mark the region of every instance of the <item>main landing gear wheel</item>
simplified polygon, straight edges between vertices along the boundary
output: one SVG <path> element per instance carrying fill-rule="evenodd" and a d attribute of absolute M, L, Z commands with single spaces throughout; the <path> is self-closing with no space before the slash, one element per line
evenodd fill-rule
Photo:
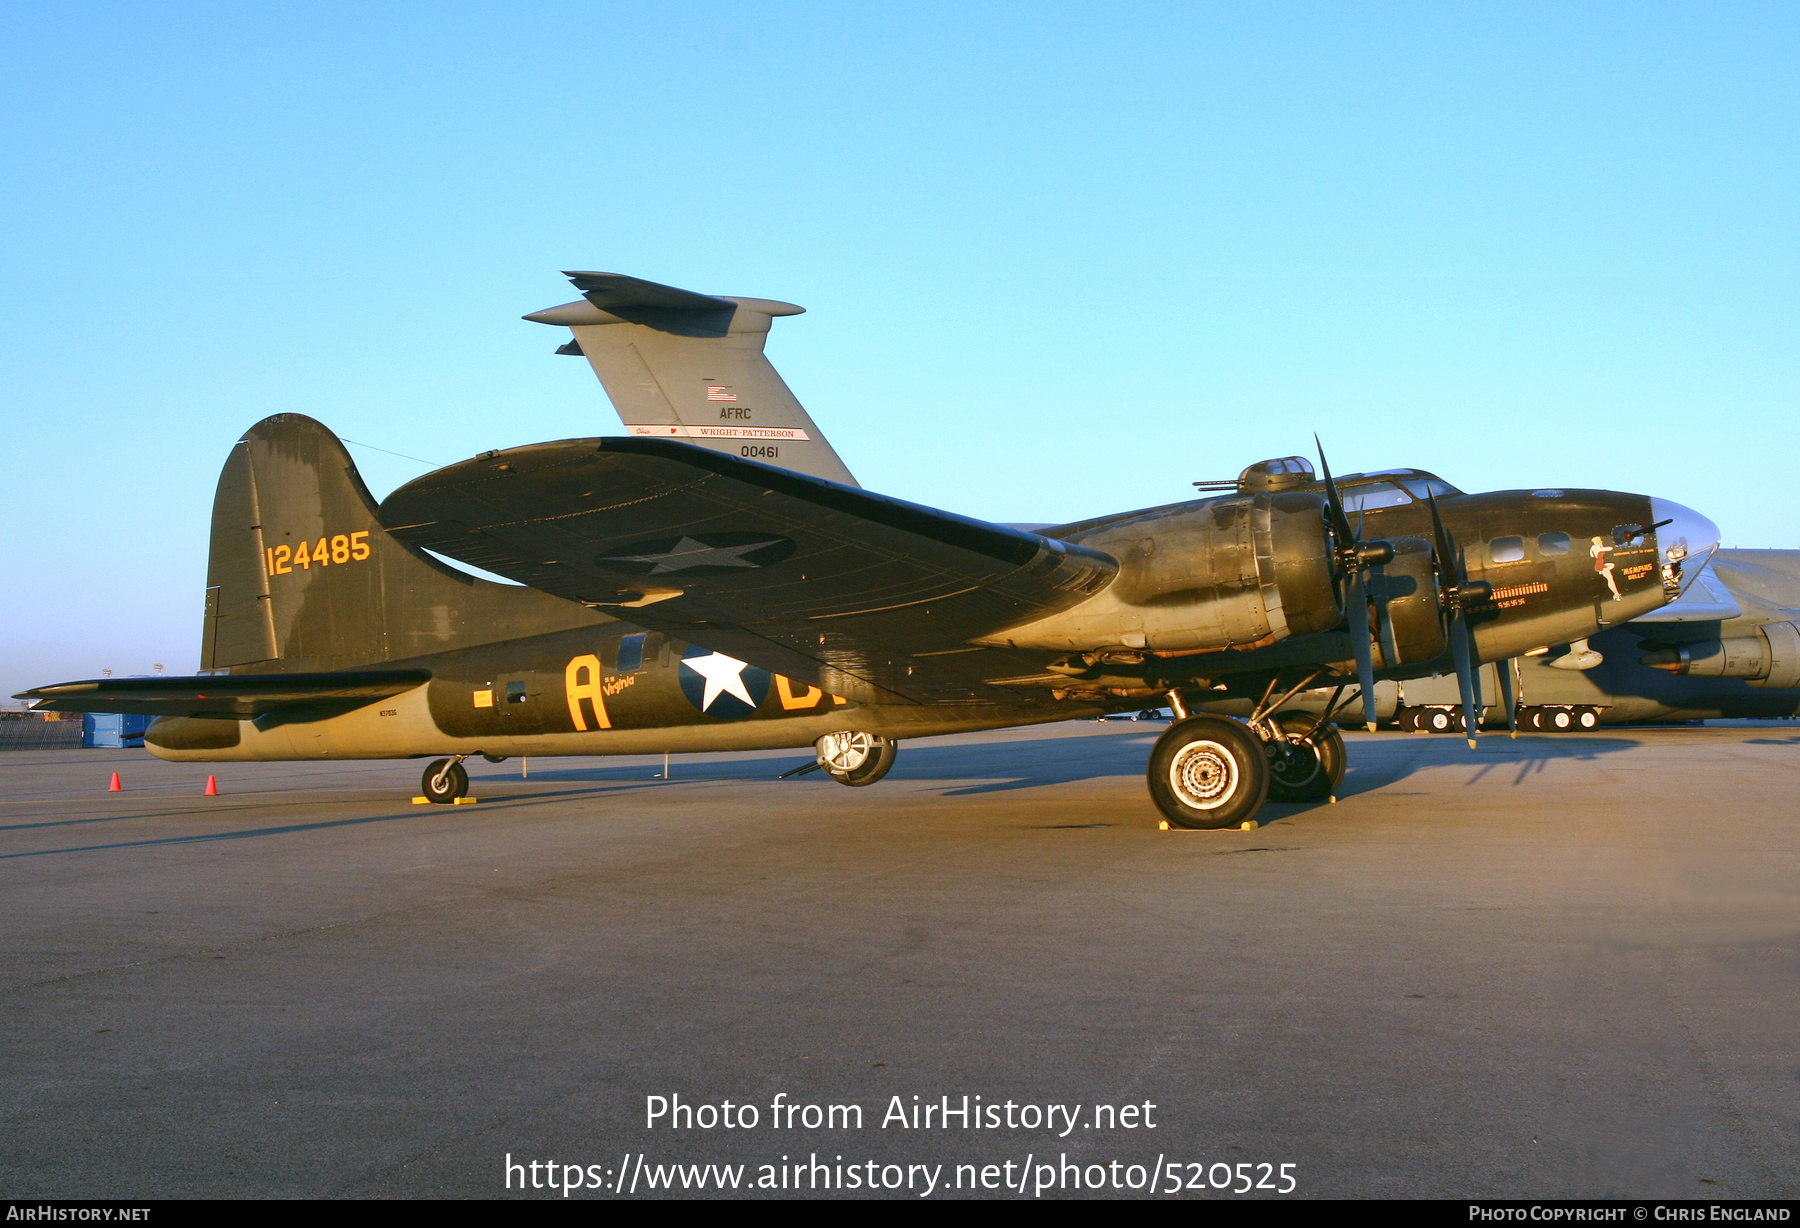
<path fill-rule="evenodd" d="M 1447 733 L 1455 727 L 1456 721 L 1452 714 L 1447 710 L 1439 708 L 1426 709 L 1420 726 L 1430 733 Z"/>
<path fill-rule="evenodd" d="M 1574 714 L 1568 709 L 1559 708 L 1549 710 L 1543 719 L 1541 727 L 1561 732 L 1565 732 L 1574 727 L 1575 721 Z"/>
<path fill-rule="evenodd" d="M 1203 715 L 1180 720 L 1161 735 L 1152 752 L 1147 775 L 1150 794 L 1171 825 L 1191 829 L 1215 829 L 1239 826 L 1255 817 L 1269 792 L 1269 762 L 1260 740 L 1244 724 L 1226 717 Z"/>
<path fill-rule="evenodd" d="M 1307 742 L 1296 740 L 1313 730 L 1319 718 L 1305 712 L 1292 711 L 1279 714 L 1275 719 L 1290 739 L 1286 745 L 1273 740 L 1263 743 L 1269 762 L 1268 800 L 1279 802 L 1301 802 L 1322 801 L 1335 794 L 1346 770 L 1347 756 L 1342 736 L 1336 726 L 1327 722 Z"/>
<path fill-rule="evenodd" d="M 430 802 L 438 804 L 454 804 L 455 800 L 466 795 L 468 788 L 468 777 L 459 759 L 440 759 L 434 761 L 425 769 L 422 779 L 423 794 Z"/>
<path fill-rule="evenodd" d="M 884 777 L 892 767 L 897 756 L 897 742 L 882 736 L 858 732 L 842 732 L 821 736 L 815 745 L 820 766 L 838 783 L 854 787 L 870 785 Z"/>
<path fill-rule="evenodd" d="M 1599 721 L 1598 711 L 1593 708 L 1584 706 L 1577 709 L 1575 715 L 1575 725 L 1583 730 L 1591 730 L 1597 728 Z"/>

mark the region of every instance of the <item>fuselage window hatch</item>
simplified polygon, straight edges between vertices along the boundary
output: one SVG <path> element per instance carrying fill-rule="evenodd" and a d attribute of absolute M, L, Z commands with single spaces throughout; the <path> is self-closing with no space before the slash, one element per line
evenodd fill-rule
<path fill-rule="evenodd" d="M 1569 554 L 1571 546 L 1571 539 L 1567 533 L 1557 532 L 1542 533 L 1538 538 L 1538 548 L 1541 555 L 1548 557 L 1553 557 Z"/>
<path fill-rule="evenodd" d="M 1459 490 L 1447 482 L 1436 477 L 1401 478 L 1401 484 L 1417 498 L 1424 501 L 1429 495 L 1441 498 L 1451 495 L 1460 494 Z"/>
<path fill-rule="evenodd" d="M 642 668 L 646 635 L 641 633 L 624 636 L 620 641 L 616 658 L 615 671 L 619 673 L 627 673 L 636 671 Z"/>
<path fill-rule="evenodd" d="M 1413 500 L 1407 493 L 1391 482 L 1378 482 L 1366 485 L 1347 488 L 1342 491 L 1342 501 L 1346 512 L 1351 513 L 1374 510 L 1410 504 Z"/>
<path fill-rule="evenodd" d="M 1490 542 L 1489 553 L 1491 561 L 1498 563 L 1522 561 L 1525 556 L 1524 542 L 1521 536 L 1508 536 L 1494 539 Z"/>
<path fill-rule="evenodd" d="M 506 682 L 505 693 L 505 702 L 509 704 L 515 704 L 527 702 L 528 697 L 527 690 L 527 684 L 523 679 Z"/>

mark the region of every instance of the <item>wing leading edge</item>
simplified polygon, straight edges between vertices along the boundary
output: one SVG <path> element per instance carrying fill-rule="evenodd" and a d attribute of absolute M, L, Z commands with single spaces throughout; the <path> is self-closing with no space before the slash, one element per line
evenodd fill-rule
<path fill-rule="evenodd" d="M 1019 702 L 1021 693 L 1001 680 L 1043 668 L 1039 657 L 971 646 L 970 640 L 1074 606 L 1111 582 L 1119 564 L 1102 552 L 669 440 L 611 438 L 571 440 L 493 452 L 422 477 L 392 493 L 381 507 L 383 523 L 400 539 L 572 600 L 618 610 L 618 616 L 862 700 L 893 702 Z"/>

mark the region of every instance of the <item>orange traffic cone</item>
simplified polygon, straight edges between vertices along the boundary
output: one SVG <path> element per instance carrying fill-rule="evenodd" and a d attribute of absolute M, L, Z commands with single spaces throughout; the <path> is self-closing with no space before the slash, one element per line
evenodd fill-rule
<path fill-rule="evenodd" d="M 209 774 L 204 791 L 204 796 L 218 796 L 218 791 L 215 776 Z"/>
<path fill-rule="evenodd" d="M 111 779 L 108 791 L 122 791 L 122 787 L 120 779 L 119 773 L 115 771 L 111 775 Z"/>

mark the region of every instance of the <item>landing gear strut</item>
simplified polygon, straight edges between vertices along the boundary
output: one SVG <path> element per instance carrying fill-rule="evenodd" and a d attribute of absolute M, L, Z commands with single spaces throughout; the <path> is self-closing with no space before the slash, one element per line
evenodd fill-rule
<path fill-rule="evenodd" d="M 1319 801 L 1334 796 L 1345 772 L 1347 758 L 1342 735 L 1329 719 L 1338 710 L 1345 687 L 1338 687 L 1319 716 L 1296 710 L 1277 714 L 1275 710 L 1317 679 L 1317 670 L 1277 699 L 1274 680 L 1246 723 L 1213 715 L 1188 716 L 1176 691 L 1168 695 L 1177 719 L 1153 748 L 1147 775 L 1150 794 L 1171 826 L 1196 829 L 1254 826 L 1254 818 L 1266 800 L 1289 802 Z"/>
<path fill-rule="evenodd" d="M 1264 744 L 1270 763 L 1269 799 L 1278 802 L 1322 801 L 1334 796 L 1346 770 L 1347 756 L 1343 739 L 1337 727 L 1305 712 L 1289 711 L 1272 718 L 1287 737 L 1282 741 L 1270 740 Z"/>
<path fill-rule="evenodd" d="M 468 786 L 468 776 L 461 763 L 466 756 L 457 757 L 435 760 L 425 769 L 422 779 L 422 794 L 432 803 L 449 805 L 467 794 Z"/>

